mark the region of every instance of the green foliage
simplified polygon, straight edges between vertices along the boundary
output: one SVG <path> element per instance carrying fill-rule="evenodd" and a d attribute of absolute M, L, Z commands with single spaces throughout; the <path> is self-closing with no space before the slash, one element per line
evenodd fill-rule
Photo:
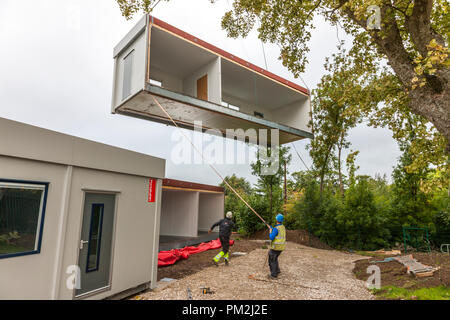
<path fill-rule="evenodd" d="M 373 250 L 387 245 L 386 239 L 389 233 L 385 227 L 386 223 L 386 219 L 378 209 L 367 177 L 359 176 L 356 183 L 350 186 L 346 192 L 343 206 L 337 215 L 337 222 L 341 229 L 344 230 L 345 234 L 343 244 L 347 241 L 347 245 L 356 244 L 358 248 L 366 250 Z"/>
<path fill-rule="evenodd" d="M 269 148 L 263 150 L 267 153 L 267 157 L 262 157 L 258 151 L 256 162 L 251 164 L 252 174 L 258 177 L 256 185 L 256 192 L 263 196 L 263 201 L 265 201 L 268 208 L 268 223 L 273 222 L 277 214 L 282 211 L 283 203 L 283 192 L 282 183 L 284 178 L 285 172 L 284 168 L 290 163 L 292 157 L 287 147 L 279 147 L 273 150 Z M 268 174 L 264 172 L 263 168 L 269 168 L 271 165 L 276 166 L 276 172 Z M 276 159 L 276 155 L 278 155 L 278 163 L 272 164 L 272 153 Z"/>
<path fill-rule="evenodd" d="M 236 210 L 236 223 L 238 227 L 238 232 L 246 235 L 250 235 L 260 230 L 267 229 L 266 225 L 244 204 L 240 203 Z M 257 193 L 253 193 L 249 196 L 248 201 L 249 205 L 265 220 L 270 224 L 271 222 L 272 216 L 270 213 L 268 203 L 263 196 Z"/>
<path fill-rule="evenodd" d="M 416 300 L 450 300 L 450 289 L 444 286 L 427 288 L 413 289 L 409 289 L 401 288 L 393 286 L 386 286 L 379 289 L 372 289 L 372 292 L 380 298 L 391 299 Z"/>
<path fill-rule="evenodd" d="M 390 221 L 395 225 L 422 226 L 429 226 L 432 222 L 432 217 L 436 212 L 432 205 L 431 198 L 431 194 L 423 192 L 421 188 L 421 182 L 427 179 L 427 170 L 412 173 L 407 171 L 407 167 L 412 161 L 408 146 L 405 146 L 403 155 L 401 156 L 398 164 L 393 173 L 393 177 L 394 183 L 392 189 L 392 199 L 390 217 Z"/>
<path fill-rule="evenodd" d="M 432 234 L 432 241 L 436 248 L 440 248 L 440 245 L 446 243 L 450 243 L 450 213 L 447 209 L 447 211 L 442 211 L 438 213 L 434 216 L 433 221 L 435 226 L 435 230 Z"/>
<path fill-rule="evenodd" d="M 251 186 L 249 182 L 244 178 L 240 178 L 233 174 L 234 175 L 225 177 L 226 182 L 233 187 L 245 200 L 250 195 L 251 191 Z M 241 201 L 235 193 L 227 186 L 225 182 L 223 182 L 219 185 L 225 189 L 225 212 L 231 211 L 234 212 L 236 208 L 240 205 Z"/>
<path fill-rule="evenodd" d="M 13 231 L 5 234 L 1 234 L 0 237 L 0 243 L 4 243 L 9 244 L 15 240 L 20 239 L 20 236 L 17 231 Z"/>

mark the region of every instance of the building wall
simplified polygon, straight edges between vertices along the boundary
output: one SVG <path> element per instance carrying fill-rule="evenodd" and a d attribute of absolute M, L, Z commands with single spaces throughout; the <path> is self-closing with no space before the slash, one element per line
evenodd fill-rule
<path fill-rule="evenodd" d="M 0 259 L 0 299 L 73 299 L 73 292 L 66 287 L 66 282 L 69 276 L 66 272 L 68 266 L 77 264 L 79 249 L 84 196 L 85 192 L 89 190 L 117 192 L 116 203 L 115 232 L 113 238 L 113 257 L 111 290 L 90 297 L 90 299 L 101 299 L 148 282 L 153 286 L 156 284 L 157 252 L 159 237 L 159 221 L 162 181 L 158 180 L 155 203 L 148 203 L 148 178 L 140 176 L 123 174 L 16 158 L 0 155 L 0 178 L 32 181 L 49 182 L 41 249 L 39 254 Z"/>
<path fill-rule="evenodd" d="M 175 76 L 154 67 L 152 67 L 150 71 L 150 78 L 154 80 L 160 81 L 162 83 L 162 87 L 175 92 L 182 93 L 183 91 L 183 82 L 181 78 Z"/>
<path fill-rule="evenodd" d="M 71 186 L 68 219 L 68 229 L 66 227 L 63 263 L 60 285 L 59 299 L 72 299 L 72 291 L 67 289 L 65 284 L 68 276 L 63 272 L 69 266 L 77 263 L 79 248 L 84 196 L 86 192 L 91 191 L 116 193 L 116 207 L 113 260 L 112 267 L 112 281 L 111 290 L 92 297 L 99 299 L 118 293 L 122 291 L 156 279 L 152 279 L 153 270 L 157 265 L 157 256 L 151 251 L 155 249 L 155 245 L 159 240 L 159 231 L 156 227 L 159 219 L 159 202 L 148 203 L 148 178 L 137 176 L 125 175 L 80 168 L 74 168 Z M 161 183 L 159 183 L 157 193 L 161 193 Z"/>
<path fill-rule="evenodd" d="M 197 80 L 206 75 L 208 76 L 208 101 L 218 104 L 221 104 L 221 68 L 220 57 L 217 57 L 209 63 L 201 67 L 192 74 L 187 77 L 183 80 L 183 93 L 195 97 L 197 96 Z"/>
<path fill-rule="evenodd" d="M 132 71 L 131 96 L 143 89 L 145 85 L 146 67 L 146 58 L 147 52 L 146 48 L 147 42 L 147 33 L 143 32 L 132 44 L 115 59 L 114 74 L 113 93 L 112 110 L 114 113 L 114 108 L 123 102 L 122 96 L 123 88 L 124 66 L 124 59 L 130 52 L 134 50 Z"/>
<path fill-rule="evenodd" d="M 270 120 L 295 128 L 309 132 L 312 130 L 308 127 L 310 116 L 310 109 L 309 100 L 305 100 L 289 104 L 279 108 L 269 116 L 272 118 Z"/>
<path fill-rule="evenodd" d="M 200 193 L 199 202 L 198 231 L 208 231 L 212 224 L 218 221 L 224 217 L 224 194 L 210 193 Z"/>
<path fill-rule="evenodd" d="M 255 111 L 263 113 L 265 119 L 272 120 L 272 111 L 268 109 L 257 106 L 257 104 L 256 103 L 248 102 L 230 95 L 224 94 L 223 95 L 223 101 L 239 107 L 239 111 L 253 116 Z"/>
<path fill-rule="evenodd" d="M 56 248 L 58 241 L 57 235 L 58 225 L 61 219 L 61 208 L 64 196 L 63 194 L 65 175 L 67 166 L 50 164 L 42 162 L 26 160 L 0 155 L 0 178 L 7 179 L 47 182 L 49 183 L 41 248 L 41 253 L 24 256 L 0 259 L 0 299 L 51 299 L 54 282 L 53 276 L 56 272 Z"/>
<path fill-rule="evenodd" d="M 163 189 L 162 196 L 162 201 L 160 235 L 196 237 L 198 234 L 198 219 L 199 197 L 199 193 L 194 191 L 176 191 Z"/>

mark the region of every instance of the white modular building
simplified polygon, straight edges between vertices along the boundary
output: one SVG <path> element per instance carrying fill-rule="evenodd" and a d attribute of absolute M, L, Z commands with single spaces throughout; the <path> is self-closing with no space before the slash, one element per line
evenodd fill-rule
<path fill-rule="evenodd" d="M 304 88 L 225 51 L 162 21 L 150 15 L 146 15 L 139 22 L 114 49 L 115 64 L 113 85 L 112 112 L 173 125 L 170 116 L 180 127 L 194 129 L 194 122 L 201 121 L 204 130 L 214 129 L 224 135 L 227 129 L 238 130 L 259 129 L 278 129 L 280 144 L 313 137 L 309 123 L 311 118 L 310 111 L 309 91 Z M 164 107 L 170 117 L 155 103 L 154 98 Z"/>

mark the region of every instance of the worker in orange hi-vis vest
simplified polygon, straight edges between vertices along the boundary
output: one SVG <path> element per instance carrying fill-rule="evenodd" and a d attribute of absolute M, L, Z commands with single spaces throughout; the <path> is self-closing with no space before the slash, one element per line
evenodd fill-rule
<path fill-rule="evenodd" d="M 269 256 L 268 260 L 270 269 L 270 275 L 267 277 L 271 279 L 276 279 L 280 272 L 281 272 L 279 267 L 278 258 L 281 252 L 285 250 L 286 242 L 286 230 L 283 224 L 284 217 L 281 213 L 276 216 L 277 223 L 270 231 L 271 248 L 269 252 Z"/>
<path fill-rule="evenodd" d="M 219 262 L 222 257 L 223 257 L 227 266 L 229 263 L 229 248 L 230 238 L 234 224 L 232 220 L 232 212 L 227 212 L 226 216 L 227 217 L 213 224 L 210 229 L 208 233 L 211 233 L 213 229 L 217 226 L 219 226 L 219 239 L 221 243 L 222 247 L 222 251 L 214 257 L 213 261 L 217 267 Z"/>

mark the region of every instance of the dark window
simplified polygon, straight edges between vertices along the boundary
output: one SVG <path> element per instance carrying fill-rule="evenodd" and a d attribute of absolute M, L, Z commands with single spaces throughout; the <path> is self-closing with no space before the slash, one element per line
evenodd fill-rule
<path fill-rule="evenodd" d="M 264 118 L 264 114 L 256 111 L 254 111 L 254 116 L 261 118 Z"/>
<path fill-rule="evenodd" d="M 99 269 L 99 264 L 101 239 L 103 219 L 104 204 L 92 204 L 91 217 L 90 232 L 89 239 L 89 243 L 87 259 L 88 259 L 86 272 L 95 271 Z"/>
<path fill-rule="evenodd" d="M 48 183 L 40 183 L 9 181 L 0 180 L 0 258 L 3 258 L 35 253 L 40 253 L 40 248 L 45 208 L 46 196 L 48 187 Z"/>

